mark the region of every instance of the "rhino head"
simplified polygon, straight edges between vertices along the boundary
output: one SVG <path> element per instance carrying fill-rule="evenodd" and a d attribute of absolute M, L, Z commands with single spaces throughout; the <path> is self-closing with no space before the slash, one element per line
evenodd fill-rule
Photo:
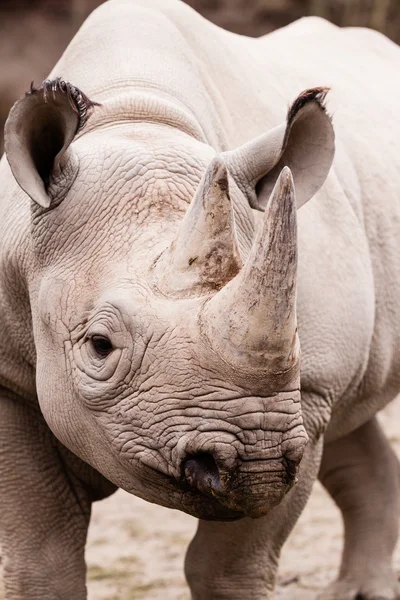
<path fill-rule="evenodd" d="M 297 237 L 296 209 L 315 194 L 327 176 L 334 153 L 333 128 L 322 104 L 324 89 L 306 91 L 293 103 L 285 123 L 261 137 L 233 151 L 217 154 L 210 146 L 164 124 L 128 122 L 82 130 L 93 105 L 77 88 L 58 79 L 30 92 L 12 108 L 6 127 L 6 156 L 19 187 L 31 197 L 31 256 L 26 276 L 32 311 L 38 399 L 44 417 L 59 441 L 117 485 L 145 499 L 207 519 L 225 520 L 265 515 L 294 486 L 307 438 L 302 419 L 300 384 L 300 347 L 296 323 Z M 256 223 L 251 206 L 258 208 Z"/>

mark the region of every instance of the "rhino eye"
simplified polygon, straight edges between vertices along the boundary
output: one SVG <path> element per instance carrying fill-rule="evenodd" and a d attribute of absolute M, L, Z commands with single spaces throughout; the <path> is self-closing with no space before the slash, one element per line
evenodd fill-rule
<path fill-rule="evenodd" d="M 112 352 L 113 348 L 112 344 L 108 337 L 100 335 L 93 335 L 90 340 L 92 346 L 96 354 L 101 358 L 105 358 Z"/>

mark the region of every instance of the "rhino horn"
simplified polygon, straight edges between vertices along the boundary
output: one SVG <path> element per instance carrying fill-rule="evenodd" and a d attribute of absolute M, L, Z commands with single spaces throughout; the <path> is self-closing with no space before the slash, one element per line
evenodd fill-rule
<path fill-rule="evenodd" d="M 240 271 L 241 261 L 236 236 L 233 208 L 229 192 L 228 172 L 225 165 L 219 157 L 215 157 L 210 164 L 199 185 L 175 239 L 168 250 L 165 258 L 167 265 L 163 264 L 163 286 L 173 291 L 188 293 L 192 291 L 199 293 L 208 289 L 214 290 L 222 287 Z"/>
<path fill-rule="evenodd" d="M 297 237 L 296 203 L 293 179 L 289 168 L 285 167 L 281 172 L 272 193 L 248 258 L 240 273 L 211 299 L 205 306 L 202 319 L 211 344 L 222 358 L 232 364 L 260 366 L 276 374 L 286 371 L 297 363 L 299 352 L 296 322 Z"/>

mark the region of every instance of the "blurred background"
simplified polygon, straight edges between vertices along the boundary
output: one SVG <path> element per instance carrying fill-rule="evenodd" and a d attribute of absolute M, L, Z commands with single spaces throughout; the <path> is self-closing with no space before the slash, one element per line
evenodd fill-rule
<path fill-rule="evenodd" d="M 78 28 L 87 16 L 103 0 L 0 0 L 0 155 L 3 147 L 3 127 L 11 104 L 28 89 L 32 80 L 38 83 L 45 78 Z M 326 18 L 339 25 L 353 25 L 370 27 L 381 31 L 400 44 L 400 0 L 187 0 L 185 1 L 210 20 L 227 29 L 249 36 L 259 36 L 303 16 L 310 15 L 318 15 Z"/>

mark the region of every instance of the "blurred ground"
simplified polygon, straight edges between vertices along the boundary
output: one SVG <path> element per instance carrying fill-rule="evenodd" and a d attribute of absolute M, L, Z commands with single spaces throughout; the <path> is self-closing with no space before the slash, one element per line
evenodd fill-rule
<path fill-rule="evenodd" d="M 119 491 L 107 500 L 95 504 L 91 524 L 87 551 L 89 600 L 191 600 L 183 575 L 183 562 L 186 548 L 195 531 L 196 520 L 182 513 L 161 508 Z M 339 563 L 342 540 L 342 526 L 338 510 L 320 485 L 316 484 L 309 502 L 283 551 L 276 600 L 315 600 L 317 593 L 335 577 Z M 380 417 L 387 433 L 400 457 L 400 398 L 391 404 Z M 400 545 L 395 556 L 395 568 L 400 572 Z M 4 599 L 0 588 L 0 600 Z"/>
<path fill-rule="evenodd" d="M 148 504 L 119 491 L 115 496 L 97 505 L 94 512 L 87 555 L 89 566 L 89 600 L 190 600 L 190 595 L 185 583 L 183 573 L 183 562 L 186 548 L 195 531 L 196 521 L 187 515 Z M 283 553 L 279 581 L 288 585 L 279 585 L 276 596 L 277 600 L 314 600 L 318 591 L 334 578 L 340 555 L 341 539 L 341 524 L 338 511 L 321 487 L 317 483 L 311 499 Z M 400 551 L 397 563 L 400 569 Z"/>

